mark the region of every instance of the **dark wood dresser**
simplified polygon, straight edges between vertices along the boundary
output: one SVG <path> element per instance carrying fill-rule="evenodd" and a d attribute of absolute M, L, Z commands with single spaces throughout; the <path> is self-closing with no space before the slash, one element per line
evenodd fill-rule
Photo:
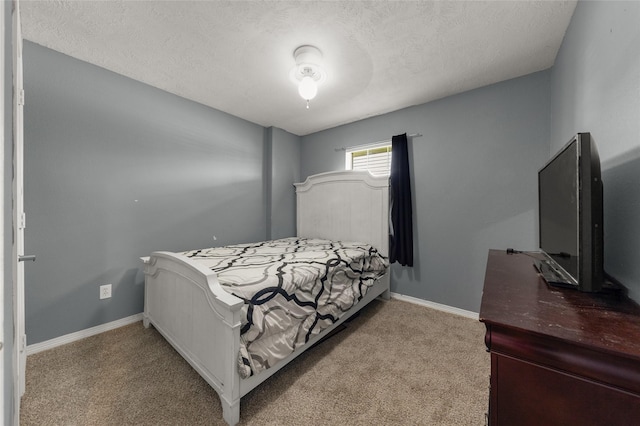
<path fill-rule="evenodd" d="M 509 254 L 492 249 L 489 253 L 479 320 L 486 324 L 485 343 L 491 354 L 489 424 L 494 426 L 557 425 L 640 425 L 640 309 L 637 304 L 618 293 L 600 294 L 583 293 L 575 290 L 550 287 L 540 278 L 533 265 L 533 260 L 528 254 Z"/>

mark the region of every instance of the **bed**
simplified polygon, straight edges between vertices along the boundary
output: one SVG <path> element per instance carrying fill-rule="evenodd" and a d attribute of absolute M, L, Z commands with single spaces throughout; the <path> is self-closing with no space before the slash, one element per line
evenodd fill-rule
<path fill-rule="evenodd" d="M 224 420 L 230 425 L 238 424 L 240 417 L 240 399 L 292 360 L 335 329 L 377 297 L 389 298 L 389 272 L 386 268 L 358 280 L 357 290 L 349 291 L 353 300 L 346 305 L 335 301 L 330 304 L 341 306 L 339 315 L 320 314 L 321 321 L 313 321 L 314 326 L 297 335 L 289 353 L 281 353 L 277 359 L 262 363 L 251 361 L 252 355 L 247 353 L 247 317 L 247 308 L 246 298 L 239 289 L 245 279 L 241 274 L 262 274 L 262 270 L 273 269 L 277 280 L 282 281 L 282 266 L 264 267 L 258 273 L 231 261 L 220 261 L 218 248 L 175 253 L 159 251 L 143 258 L 145 278 L 145 301 L 143 321 L 145 327 L 153 326 L 213 388 L 220 396 Z M 363 269 L 362 265 L 342 260 L 357 248 L 374 254 L 385 260 L 388 255 L 388 230 L 389 196 L 388 177 L 372 177 L 368 172 L 341 171 L 324 173 L 308 177 L 305 182 L 295 184 L 297 237 L 287 239 L 230 246 L 220 249 L 230 252 L 255 252 L 267 266 L 270 257 L 285 258 L 290 255 L 274 254 L 275 247 L 286 246 L 292 242 L 298 246 L 283 249 L 295 256 L 315 256 L 306 251 L 309 247 L 324 246 L 341 256 L 340 260 L 331 262 L 351 265 L 351 269 Z M 219 267 L 226 263 L 236 265 L 232 269 Z M 303 268 L 296 266 L 293 276 Z M 316 322 L 323 322 L 323 327 L 316 327 Z M 275 279 L 264 274 L 264 280 Z M 365 264 L 380 262 L 376 259 Z M 321 282 L 326 286 L 326 277 Z"/>

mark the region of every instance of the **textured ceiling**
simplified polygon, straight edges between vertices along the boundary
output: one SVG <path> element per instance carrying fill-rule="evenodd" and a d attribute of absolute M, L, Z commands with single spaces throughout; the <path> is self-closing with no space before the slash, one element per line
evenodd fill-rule
<path fill-rule="evenodd" d="M 298 135 L 303 135 L 418 104 L 552 67 L 575 6 L 575 1 L 188 1 L 24 1 L 20 2 L 24 38 L 39 44 L 167 91 L 267 127 L 274 126 Z M 322 51 L 327 77 L 308 110 L 289 77 L 289 71 L 294 66 L 293 51 L 302 44 L 313 44 Z"/>

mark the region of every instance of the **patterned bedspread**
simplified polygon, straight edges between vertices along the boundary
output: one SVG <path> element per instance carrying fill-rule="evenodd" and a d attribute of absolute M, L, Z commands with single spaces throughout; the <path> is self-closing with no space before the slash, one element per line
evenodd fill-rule
<path fill-rule="evenodd" d="M 248 244 L 242 244 L 183 252 L 188 257 L 196 259 L 217 273 L 219 282 L 225 290 L 244 300 L 239 367 L 241 377 L 246 378 L 275 364 L 334 322 L 362 298 L 377 278 L 383 275 L 388 266 L 388 261 L 372 246 L 360 243 L 298 238 L 287 238 L 278 240 Z"/>

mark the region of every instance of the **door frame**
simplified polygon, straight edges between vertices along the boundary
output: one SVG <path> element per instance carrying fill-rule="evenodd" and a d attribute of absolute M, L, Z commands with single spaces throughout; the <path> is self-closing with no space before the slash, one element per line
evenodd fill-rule
<path fill-rule="evenodd" d="M 14 331 L 13 354 L 13 396 L 14 410 L 13 423 L 18 426 L 20 417 L 20 402 L 26 387 L 25 375 L 26 371 L 25 297 L 24 274 L 24 264 L 19 258 L 24 255 L 24 231 L 25 225 L 23 181 L 24 181 L 23 171 L 24 115 L 23 111 L 24 99 L 22 50 L 23 42 L 22 38 L 19 0 L 13 0 L 12 21 L 13 71 L 13 139 L 14 162 L 13 191 L 13 232 L 14 236 L 13 257 L 13 303 Z"/>

